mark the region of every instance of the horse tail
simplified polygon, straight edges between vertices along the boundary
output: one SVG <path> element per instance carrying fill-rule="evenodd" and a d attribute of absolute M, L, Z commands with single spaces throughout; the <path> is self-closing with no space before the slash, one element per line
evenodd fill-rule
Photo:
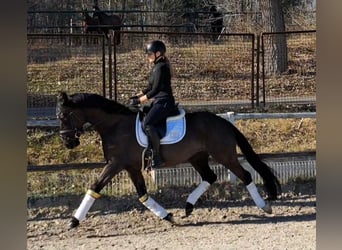
<path fill-rule="evenodd" d="M 237 144 L 246 158 L 248 162 L 259 174 L 262 177 L 266 191 L 268 194 L 268 200 L 277 200 L 278 191 L 280 194 L 281 190 L 280 183 L 278 179 L 275 175 L 273 171 L 268 165 L 264 163 L 256 153 L 244 135 L 233 125 L 233 131 L 236 136 Z"/>

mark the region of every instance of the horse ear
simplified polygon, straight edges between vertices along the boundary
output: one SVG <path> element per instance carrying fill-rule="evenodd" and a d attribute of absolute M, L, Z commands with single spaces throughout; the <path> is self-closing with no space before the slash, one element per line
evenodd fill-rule
<path fill-rule="evenodd" d="M 62 105 L 68 102 L 68 96 L 66 92 L 62 91 L 61 91 L 58 96 L 57 98 L 58 102 L 62 104 Z"/>

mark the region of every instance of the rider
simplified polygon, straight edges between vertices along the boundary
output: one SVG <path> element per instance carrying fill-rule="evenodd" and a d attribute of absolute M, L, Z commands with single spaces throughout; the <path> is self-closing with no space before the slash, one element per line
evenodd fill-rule
<path fill-rule="evenodd" d="M 158 132 L 158 127 L 162 124 L 166 122 L 166 118 L 175 110 L 175 101 L 171 86 L 171 66 L 169 60 L 165 55 L 166 51 L 166 46 L 161 40 L 154 40 L 148 44 L 145 51 L 149 63 L 153 64 L 153 68 L 152 68 L 148 86 L 138 94 L 131 98 L 131 104 L 134 105 L 151 101 L 151 107 L 144 118 L 142 128 L 147 136 L 148 142 L 147 149 L 152 149 L 152 167 L 161 167 L 165 164 L 161 157 L 159 149 L 160 147 L 160 140 L 161 136 Z"/>

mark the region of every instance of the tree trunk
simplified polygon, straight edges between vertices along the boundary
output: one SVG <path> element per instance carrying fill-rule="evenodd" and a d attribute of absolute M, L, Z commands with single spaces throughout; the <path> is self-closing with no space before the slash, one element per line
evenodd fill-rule
<path fill-rule="evenodd" d="M 287 69 L 287 49 L 286 34 L 274 34 L 272 35 L 265 35 L 264 37 L 265 69 L 266 74 L 275 74 L 285 72 Z M 261 0 L 260 5 L 262 16 L 263 32 L 285 32 L 285 25 L 284 18 L 281 1 L 277 0 Z"/>

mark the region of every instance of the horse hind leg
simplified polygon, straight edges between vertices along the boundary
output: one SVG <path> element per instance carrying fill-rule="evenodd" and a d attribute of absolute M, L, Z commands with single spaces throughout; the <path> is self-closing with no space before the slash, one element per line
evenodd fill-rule
<path fill-rule="evenodd" d="M 211 170 L 208 163 L 209 155 L 206 153 L 200 153 L 190 158 L 190 160 L 189 161 L 197 171 L 200 175 L 202 179 L 202 181 L 196 188 L 188 197 L 186 202 L 185 213 L 185 217 L 186 217 L 190 216 L 193 211 L 194 207 L 195 204 L 200 197 L 204 192 L 206 192 L 210 185 L 214 183 L 217 179 L 217 177 L 215 173 Z"/>
<path fill-rule="evenodd" d="M 227 156 L 223 157 L 217 157 L 219 156 L 213 157 L 220 163 L 226 167 L 228 169 L 238 178 L 243 182 L 257 207 L 261 209 L 265 212 L 270 214 L 271 212 L 272 214 L 272 209 L 269 203 L 266 203 L 264 199 L 261 196 L 258 190 L 253 181 L 251 174 L 246 170 L 242 167 L 238 159 L 236 152 L 231 152 L 231 153 L 227 159 Z"/>

